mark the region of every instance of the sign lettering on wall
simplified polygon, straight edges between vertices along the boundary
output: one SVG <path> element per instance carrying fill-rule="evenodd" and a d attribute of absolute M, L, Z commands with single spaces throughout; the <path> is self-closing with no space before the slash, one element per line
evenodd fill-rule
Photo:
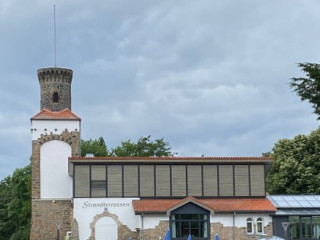
<path fill-rule="evenodd" d="M 128 203 L 123 203 L 119 202 L 109 203 L 104 202 L 96 203 L 92 203 L 88 201 L 85 201 L 83 204 L 82 208 L 113 208 L 124 207 L 128 207 L 131 205 Z"/>

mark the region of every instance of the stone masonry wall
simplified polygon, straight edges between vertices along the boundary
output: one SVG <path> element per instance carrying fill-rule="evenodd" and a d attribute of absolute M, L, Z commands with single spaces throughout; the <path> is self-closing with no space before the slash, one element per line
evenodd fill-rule
<path fill-rule="evenodd" d="M 260 236 L 255 234 L 249 235 L 247 234 L 246 229 L 245 227 L 236 227 L 234 230 L 232 226 L 228 227 L 223 226 L 223 224 L 219 223 L 211 223 L 210 230 L 211 238 L 212 238 L 217 234 L 219 234 L 220 238 L 220 240 L 234 240 L 232 239 L 239 240 L 254 240 L 256 239 Z M 270 222 L 264 229 L 264 233 L 268 236 L 272 236 L 272 227 Z M 233 235 L 233 233 L 235 235 L 235 239 Z"/>
<path fill-rule="evenodd" d="M 73 218 L 73 205 L 71 200 L 58 200 L 54 199 L 50 200 L 44 200 L 40 199 L 40 153 L 41 145 L 49 141 L 56 140 L 63 141 L 69 144 L 72 150 L 72 156 L 80 156 L 80 132 L 69 132 L 65 131 L 60 135 L 53 134 L 47 135 L 41 135 L 40 139 L 32 141 L 32 216 L 31 227 L 30 240 L 57 240 L 57 225 L 61 224 L 60 227 L 60 239 L 64 239 L 66 232 L 71 230 L 71 222 Z"/>
<path fill-rule="evenodd" d="M 32 199 L 40 199 L 40 151 L 41 145 L 49 141 L 56 140 L 64 141 L 70 145 L 71 145 L 72 152 L 72 156 L 79 156 L 80 154 L 80 132 L 66 132 L 66 131 L 59 135 L 55 134 L 43 135 L 37 140 L 32 141 Z"/>
<path fill-rule="evenodd" d="M 73 208 L 72 204 L 70 200 L 32 200 L 32 224 L 31 228 L 30 239 L 35 240 L 57 240 L 58 228 L 59 230 L 59 236 L 61 240 L 66 236 L 66 232 L 71 230 L 71 224 L 73 213 Z"/>
<path fill-rule="evenodd" d="M 41 109 L 45 108 L 51 111 L 60 111 L 66 108 L 71 109 L 71 87 L 72 77 L 73 73 L 71 69 L 59 68 L 45 68 L 38 70 L 38 77 L 40 85 L 41 95 Z M 58 102 L 53 102 L 53 96 L 54 92 L 58 94 Z"/>

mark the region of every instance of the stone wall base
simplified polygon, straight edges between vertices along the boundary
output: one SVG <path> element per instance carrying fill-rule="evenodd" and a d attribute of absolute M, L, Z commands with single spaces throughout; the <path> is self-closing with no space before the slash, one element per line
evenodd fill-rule
<path fill-rule="evenodd" d="M 219 223 L 211 223 L 210 226 L 210 239 L 214 239 L 215 234 L 219 234 L 220 240 L 253 240 L 257 239 L 260 235 L 252 234 L 254 235 L 248 235 L 245 227 L 237 227 L 233 228 L 232 226 L 224 226 L 223 224 Z M 139 239 L 142 240 L 159 240 L 159 236 L 163 240 L 169 226 L 169 222 L 167 221 L 160 221 L 159 225 L 154 229 L 146 229 L 142 232 L 140 234 Z M 272 236 L 272 225 L 270 222 L 264 229 L 264 233 L 268 236 Z"/>
<path fill-rule="evenodd" d="M 58 234 L 61 240 L 66 236 L 67 231 L 71 231 L 71 224 L 73 217 L 73 205 L 71 200 L 38 200 L 32 199 L 32 220 L 31 225 L 30 240 L 57 240 Z"/>

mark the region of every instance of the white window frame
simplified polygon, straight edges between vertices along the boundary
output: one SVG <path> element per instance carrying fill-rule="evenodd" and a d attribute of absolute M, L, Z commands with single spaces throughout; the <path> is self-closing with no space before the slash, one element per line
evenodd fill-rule
<path fill-rule="evenodd" d="M 260 218 L 257 218 L 256 223 L 256 230 L 257 234 L 262 235 L 260 234 L 264 234 L 264 222 L 262 217 L 258 217 Z M 261 224 L 261 231 L 259 231 L 259 224 Z"/>
<path fill-rule="evenodd" d="M 246 233 L 249 235 L 253 235 L 254 233 L 254 224 L 253 224 L 254 222 L 252 217 L 248 217 L 246 220 Z M 248 225 L 249 226 L 250 224 L 251 231 L 248 231 L 249 229 Z"/>

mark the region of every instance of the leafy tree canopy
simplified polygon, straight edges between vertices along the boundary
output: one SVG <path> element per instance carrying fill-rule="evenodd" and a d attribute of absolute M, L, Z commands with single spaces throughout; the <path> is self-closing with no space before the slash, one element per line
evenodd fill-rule
<path fill-rule="evenodd" d="M 131 142 L 131 140 L 129 140 L 121 142 L 121 145 L 111 150 L 110 156 L 125 157 L 129 156 L 134 157 L 152 157 L 150 156 L 156 157 L 154 156 L 159 157 L 171 156 L 175 155 L 170 151 L 169 143 L 165 142 L 163 138 L 152 141 L 150 140 L 151 136 L 150 135 L 146 137 L 142 137 L 136 142 L 138 143 Z"/>
<path fill-rule="evenodd" d="M 320 64 L 312 63 L 299 63 L 298 65 L 301 69 L 306 75 L 308 77 L 304 78 L 292 78 L 290 83 L 290 87 L 294 89 L 294 90 L 300 97 L 302 101 L 307 100 L 311 103 L 315 113 L 318 115 L 318 121 L 320 118 Z"/>
<path fill-rule="evenodd" d="M 282 139 L 277 142 L 270 154 L 274 157 L 274 161 L 267 177 L 267 191 L 271 194 L 298 194 L 302 193 L 319 194 L 320 192 L 320 127 L 318 130 L 314 131 L 309 135 L 298 135 L 292 139 Z"/>
<path fill-rule="evenodd" d="M 132 142 L 130 139 L 126 141 L 122 141 L 120 146 L 114 148 L 109 151 L 107 147 L 103 138 L 101 137 L 96 140 L 81 140 L 81 156 L 85 156 L 87 153 L 91 153 L 98 157 L 108 156 L 123 157 L 139 157 L 162 156 L 171 156 L 175 155 L 170 151 L 169 143 L 165 142 L 163 138 L 152 141 L 150 135 L 146 137 L 142 137 L 136 142 Z"/>
<path fill-rule="evenodd" d="M 98 138 L 100 139 L 94 140 L 81 140 L 81 156 L 85 156 L 87 153 L 91 153 L 95 155 L 93 156 L 100 157 L 108 156 L 108 150 L 104 140 L 103 137 Z"/>
<path fill-rule="evenodd" d="M 0 239 L 7 240 L 7 239 L 16 240 L 28 240 L 29 236 L 31 219 L 31 168 L 30 163 L 28 166 L 15 170 L 12 176 L 7 177 L 0 182 Z"/>

